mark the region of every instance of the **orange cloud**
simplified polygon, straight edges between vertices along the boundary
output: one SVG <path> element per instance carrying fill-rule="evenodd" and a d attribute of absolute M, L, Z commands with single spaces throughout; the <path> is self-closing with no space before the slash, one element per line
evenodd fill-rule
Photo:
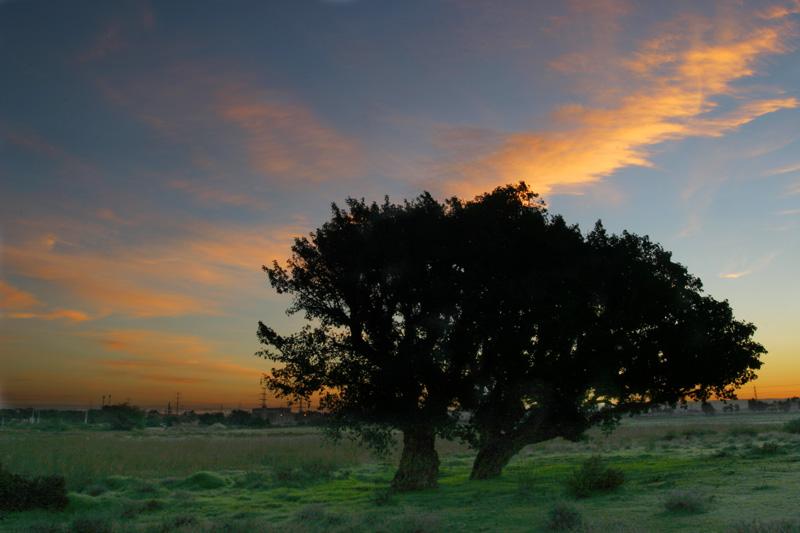
<path fill-rule="evenodd" d="M 124 364 L 117 359 L 113 364 L 103 360 L 99 364 L 109 366 L 127 366 L 131 368 L 145 366 L 152 364 L 173 364 L 177 361 L 185 365 L 185 359 L 176 359 L 196 356 L 210 353 L 214 342 L 208 339 L 194 336 L 145 330 L 121 329 L 117 328 L 103 331 L 82 332 L 77 335 L 93 339 L 110 351 L 119 351 L 139 357 L 136 361 L 124 361 Z"/>
<path fill-rule="evenodd" d="M 19 290 L 11 286 L 0 280 L 0 310 L 14 310 L 25 309 L 42 305 L 31 293 Z"/>
<path fill-rule="evenodd" d="M 188 378 L 184 378 L 165 375 L 159 375 L 149 374 L 147 375 L 139 376 L 139 379 L 149 381 L 153 381 L 166 383 L 179 384 L 188 384 L 203 383 L 209 381 L 208 379 Z"/>
<path fill-rule="evenodd" d="M 617 81 L 618 89 L 604 92 L 605 106 L 592 107 L 578 104 L 563 107 L 548 117 L 549 128 L 515 134 L 465 128 L 452 128 L 441 133 L 438 144 L 446 153 L 439 168 L 440 179 L 436 188 L 476 195 L 499 184 L 524 180 L 540 192 L 557 191 L 568 192 L 600 180 L 621 168 L 634 165 L 651 166 L 649 158 L 652 147 L 661 142 L 695 136 L 721 136 L 765 114 L 800 105 L 798 98 L 779 96 L 752 98 L 734 83 L 757 72 L 758 65 L 766 56 L 791 51 L 789 41 L 795 34 L 794 26 L 779 19 L 761 20 L 762 26 L 744 27 L 749 23 L 734 18 L 727 21 L 726 31 L 719 30 L 717 21 L 700 20 L 687 28 L 678 23 L 641 45 L 639 51 L 618 62 L 624 65 L 627 75 Z M 553 63 L 553 68 L 563 72 L 579 71 L 584 61 L 573 53 Z M 722 114 L 713 114 L 719 106 L 717 99 L 724 96 L 738 96 L 737 107 Z M 743 20 L 749 18 L 746 13 L 739 13 Z"/>
<path fill-rule="evenodd" d="M 265 86 L 263 82 L 232 70 L 229 66 L 175 61 L 159 72 L 140 76 L 134 71 L 116 75 L 126 78 L 111 78 L 105 73 L 95 80 L 96 87 L 106 99 L 149 126 L 163 142 L 189 154 L 190 166 L 169 177 L 171 186 L 204 203 L 218 203 L 263 208 L 264 204 L 255 200 L 268 184 L 273 187 L 290 188 L 337 179 L 353 178 L 362 174 L 364 156 L 359 142 L 342 134 L 303 102 L 291 96 L 257 88 Z M 192 180 L 182 179 L 182 174 L 191 175 Z"/>
<path fill-rule="evenodd" d="M 65 318 L 74 322 L 92 319 L 112 312 L 137 317 L 148 317 L 223 314 L 227 307 L 247 296 L 263 282 L 262 265 L 287 255 L 293 237 L 309 231 L 302 222 L 268 230 L 231 224 L 223 226 L 198 220 L 188 220 L 168 226 L 158 223 L 156 236 L 147 233 L 148 227 L 136 228 L 146 236 L 136 243 L 135 234 L 121 235 L 112 227 L 98 221 L 49 216 L 32 221 L 14 238 L 21 243 L 4 245 L 4 267 L 8 272 L 65 289 L 91 311 L 82 315 L 64 310 L 37 315 L 38 318 Z M 3 296 L 15 305 L 34 302 L 32 295 L 18 294 L 4 285 Z M 28 311 L 16 306 L 13 311 Z M 25 318 L 35 318 L 32 313 Z"/>
<path fill-rule="evenodd" d="M 223 118 L 237 125 L 243 133 L 253 169 L 261 175 L 308 182 L 326 181 L 335 178 L 350 178 L 357 174 L 360 158 L 358 145 L 354 141 L 347 139 L 316 117 L 310 109 L 298 105 L 279 102 L 270 92 L 256 91 L 240 85 L 227 87 L 217 92 L 221 106 L 220 113 Z"/>
<path fill-rule="evenodd" d="M 264 369 L 257 363 L 251 366 L 238 364 L 224 355 L 219 355 L 219 341 L 197 336 L 147 330 L 117 329 L 76 333 L 75 335 L 93 340 L 110 352 L 115 352 L 114 358 L 95 361 L 90 364 L 106 368 L 114 375 L 127 375 L 138 379 L 174 383 L 193 383 L 218 381 L 222 379 L 240 378 L 257 380 Z"/>
<path fill-rule="evenodd" d="M 64 319 L 68 324 L 72 324 L 95 320 L 109 313 L 102 313 L 99 315 L 91 316 L 85 312 L 68 309 L 58 309 L 48 313 L 9 313 L 5 315 L 9 318 L 22 319 L 38 319 L 47 320 Z"/>

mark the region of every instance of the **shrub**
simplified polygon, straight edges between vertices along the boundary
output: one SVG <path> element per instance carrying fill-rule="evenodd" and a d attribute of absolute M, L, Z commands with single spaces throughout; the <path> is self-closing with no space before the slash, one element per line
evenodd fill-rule
<path fill-rule="evenodd" d="M 625 477 L 623 472 L 619 470 L 610 468 L 606 468 L 604 463 L 599 456 L 594 456 L 584 462 L 580 468 L 576 469 L 573 473 L 566 481 L 567 492 L 572 496 L 576 498 L 584 498 L 589 496 L 594 492 L 607 491 L 611 491 L 616 489 L 624 483 Z"/>
<path fill-rule="evenodd" d="M 794 434 L 800 433 L 800 419 L 794 419 L 785 423 L 782 428 L 783 431 Z"/>
<path fill-rule="evenodd" d="M 29 478 L 5 471 L 0 463 L 0 510 L 11 511 L 19 511 L 38 508 L 52 510 L 63 509 L 68 503 L 65 478 L 61 476 L 45 476 Z"/>
<path fill-rule="evenodd" d="M 754 437 L 758 435 L 758 429 L 753 427 L 734 426 L 728 429 L 727 432 L 728 435 L 734 437 Z"/>
<path fill-rule="evenodd" d="M 669 493 L 663 501 L 663 505 L 667 511 L 691 514 L 707 512 L 710 502 L 710 498 L 704 495 L 696 493 L 695 491 L 681 490 L 677 490 Z"/>
<path fill-rule="evenodd" d="M 333 461 L 317 459 L 310 460 L 300 460 L 294 463 L 290 463 L 273 466 L 272 470 L 276 481 L 280 486 L 297 488 L 309 486 L 329 480 L 332 477 L 333 473 L 340 465 Z"/>
<path fill-rule="evenodd" d="M 228 485 L 228 480 L 225 478 L 215 473 L 202 471 L 203 472 L 198 472 L 180 481 L 174 483 L 175 487 L 181 488 L 192 491 L 212 490 L 221 488 Z"/>
<path fill-rule="evenodd" d="M 106 405 L 102 407 L 100 419 L 102 423 L 107 423 L 112 430 L 123 430 L 142 429 L 146 427 L 146 414 L 145 410 L 133 405 L 126 403 L 114 405 Z"/>
<path fill-rule="evenodd" d="M 394 489 L 390 488 L 379 488 L 373 492 L 372 498 L 372 502 L 377 506 L 381 506 L 393 504 L 395 503 L 394 497 L 395 493 Z"/>
<path fill-rule="evenodd" d="M 560 503 L 551 508 L 548 512 L 548 519 L 545 526 L 547 530 L 558 531 L 571 531 L 579 529 L 583 526 L 583 519 L 579 510 L 573 505 L 566 503 Z"/>
<path fill-rule="evenodd" d="M 712 435 L 716 434 L 716 431 L 711 429 L 697 428 L 687 428 L 682 432 L 684 436 L 687 440 L 693 438 L 701 438 Z"/>
<path fill-rule="evenodd" d="M 753 457 L 760 457 L 767 456 L 778 455 L 784 452 L 784 451 L 777 443 L 773 442 L 765 442 L 760 446 L 753 446 L 747 451 L 747 455 Z"/>

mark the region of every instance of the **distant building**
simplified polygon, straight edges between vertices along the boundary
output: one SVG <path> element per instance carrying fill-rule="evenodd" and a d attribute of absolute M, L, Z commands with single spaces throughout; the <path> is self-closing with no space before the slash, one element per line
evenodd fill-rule
<path fill-rule="evenodd" d="M 268 407 L 252 408 L 252 416 L 267 420 L 272 425 L 279 426 L 290 425 L 294 425 L 297 423 L 294 415 L 289 407 L 276 407 L 272 408 Z"/>

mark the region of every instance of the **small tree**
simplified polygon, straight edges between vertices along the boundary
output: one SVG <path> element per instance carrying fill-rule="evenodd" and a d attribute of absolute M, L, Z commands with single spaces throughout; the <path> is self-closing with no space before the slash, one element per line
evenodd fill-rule
<path fill-rule="evenodd" d="M 103 406 L 100 417 L 101 422 L 109 424 L 109 427 L 114 430 L 124 430 L 141 429 L 146 427 L 146 414 L 145 410 L 137 406 L 126 403 L 110 405 Z"/>

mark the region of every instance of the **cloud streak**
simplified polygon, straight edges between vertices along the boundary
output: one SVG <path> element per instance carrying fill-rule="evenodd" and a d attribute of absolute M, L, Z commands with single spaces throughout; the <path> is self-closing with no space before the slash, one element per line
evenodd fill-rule
<path fill-rule="evenodd" d="M 5 309 L 14 310 L 14 318 L 64 319 L 72 323 L 93 320 L 113 312 L 133 317 L 154 317 L 225 314 L 227 307 L 252 290 L 261 278 L 261 266 L 287 254 L 293 237 L 308 230 L 302 225 L 275 226 L 266 231 L 257 227 L 244 227 L 234 224 L 220 225 L 186 218 L 180 223 L 164 224 L 155 222 L 155 227 L 139 227 L 140 233 L 118 234 L 116 228 L 74 220 L 69 217 L 45 217 L 37 220 L 18 243 L 5 245 L 3 251 L 6 271 L 15 275 L 46 282 L 50 287 L 62 288 L 93 312 L 58 309 L 44 314 L 27 309 L 39 303 L 37 297 L 4 284 L 0 287 Z"/>
<path fill-rule="evenodd" d="M 793 25 L 775 15 L 748 26 L 740 19 L 725 21 L 734 31 L 713 32 L 718 21 L 707 20 L 698 22 L 699 27 L 682 28 L 679 21 L 667 26 L 661 34 L 641 44 L 636 52 L 621 60 L 628 75 L 621 79 L 613 101 L 594 106 L 577 104 L 564 106 L 547 118 L 548 128 L 510 133 L 472 128 L 449 128 L 440 133 L 439 144 L 445 155 L 440 163 L 438 188 L 476 194 L 503 183 L 525 180 L 540 192 L 575 192 L 627 166 L 653 166 L 650 158 L 653 148 L 661 142 L 696 136 L 718 137 L 732 131 L 763 115 L 800 105 L 797 98 L 774 94 L 758 97 L 737 85 L 739 81 L 757 73 L 759 64 L 768 56 L 791 51 L 789 41 L 796 33 Z M 580 70 L 583 63 L 573 54 L 554 61 L 553 68 L 563 72 Z M 738 13 L 743 20 L 747 13 Z"/>
<path fill-rule="evenodd" d="M 742 268 L 747 263 L 731 261 L 723 271 L 718 274 L 720 278 L 730 279 L 734 279 L 762 271 L 768 267 L 780 254 L 779 252 L 773 252 L 762 258 L 754 263 L 748 268 Z"/>

